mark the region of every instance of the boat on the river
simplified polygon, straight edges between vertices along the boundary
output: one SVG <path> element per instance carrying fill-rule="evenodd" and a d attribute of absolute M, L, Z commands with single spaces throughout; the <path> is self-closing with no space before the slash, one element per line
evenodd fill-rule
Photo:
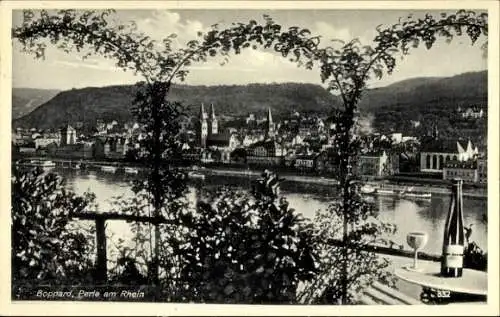
<path fill-rule="evenodd" d="M 366 184 L 360 188 L 361 195 L 362 194 L 366 194 L 364 195 L 371 194 L 375 194 L 377 191 L 378 190 L 374 187 L 368 184 Z"/>
<path fill-rule="evenodd" d="M 35 167 L 50 168 L 54 168 L 56 165 L 56 163 L 52 161 L 48 160 L 43 160 L 35 159 L 37 160 L 20 161 L 15 164 L 17 165 L 29 167 Z"/>
<path fill-rule="evenodd" d="M 106 172 L 114 173 L 116 172 L 118 168 L 114 166 L 108 166 L 104 165 L 106 166 L 101 166 L 101 171 Z"/>
<path fill-rule="evenodd" d="M 361 198 L 364 202 L 370 203 L 374 203 L 375 201 L 375 197 L 371 195 L 362 195 Z"/>
<path fill-rule="evenodd" d="M 432 198 L 432 194 L 433 193 L 429 192 L 416 191 L 411 187 L 404 190 L 403 189 L 402 196 L 405 198 L 425 199 L 430 199 Z"/>
<path fill-rule="evenodd" d="M 384 196 L 392 196 L 399 195 L 399 192 L 392 189 L 379 188 L 378 190 L 377 188 L 376 194 Z"/>
<path fill-rule="evenodd" d="M 205 175 L 197 172 L 191 171 L 187 173 L 188 177 L 188 178 L 195 179 L 203 180 L 205 179 Z"/>
<path fill-rule="evenodd" d="M 431 193 L 419 192 L 414 192 L 412 193 L 403 193 L 403 197 L 405 198 L 409 198 L 426 199 L 430 199 L 432 198 L 432 194 Z"/>
<path fill-rule="evenodd" d="M 125 173 L 128 174 L 138 174 L 139 172 L 140 171 L 136 168 L 130 167 L 125 167 L 124 170 Z"/>

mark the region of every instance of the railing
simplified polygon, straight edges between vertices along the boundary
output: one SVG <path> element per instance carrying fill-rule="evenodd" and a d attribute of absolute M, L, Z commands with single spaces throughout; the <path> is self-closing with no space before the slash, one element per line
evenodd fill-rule
<path fill-rule="evenodd" d="M 87 212 L 83 213 L 74 213 L 70 214 L 70 218 L 77 218 L 83 220 L 95 220 L 97 253 L 96 266 L 96 279 L 100 282 L 107 282 L 107 246 L 105 230 L 105 222 L 109 220 L 119 220 L 131 222 L 131 221 L 136 222 L 156 224 L 167 224 L 173 222 L 163 217 L 154 217 L 130 215 L 115 213 L 106 213 Z"/>
<path fill-rule="evenodd" d="M 106 213 L 87 212 L 83 213 L 76 213 L 70 214 L 70 218 L 75 218 L 83 220 L 91 220 L 95 221 L 96 231 L 97 256 L 96 265 L 96 270 L 97 274 L 96 279 L 100 282 L 106 282 L 107 278 L 107 247 L 105 229 L 105 222 L 109 220 L 118 220 L 130 222 L 136 222 L 156 224 L 170 224 L 174 221 L 161 217 L 155 217 L 141 216 L 113 213 Z M 379 254 L 410 258 L 414 258 L 414 252 L 412 251 L 382 246 L 372 245 L 356 245 L 355 247 L 368 252 L 373 252 Z M 419 258 L 423 260 L 434 261 L 441 261 L 441 255 L 430 254 L 419 252 Z M 345 245 L 342 240 L 336 239 L 330 239 L 326 242 L 331 245 L 340 247 Z"/>

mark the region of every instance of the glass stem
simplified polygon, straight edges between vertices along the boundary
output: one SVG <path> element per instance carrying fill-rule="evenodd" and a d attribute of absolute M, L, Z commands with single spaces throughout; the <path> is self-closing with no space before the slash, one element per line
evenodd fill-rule
<path fill-rule="evenodd" d="M 418 253 L 418 249 L 415 250 L 414 263 L 414 268 L 417 269 L 417 263 Z"/>

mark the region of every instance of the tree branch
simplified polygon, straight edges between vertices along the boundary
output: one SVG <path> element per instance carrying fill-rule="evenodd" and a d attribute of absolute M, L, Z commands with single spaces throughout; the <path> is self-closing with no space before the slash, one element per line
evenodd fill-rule
<path fill-rule="evenodd" d="M 382 55 L 386 53 L 388 49 L 396 47 L 404 40 L 410 39 L 410 38 L 418 33 L 416 32 L 421 30 L 417 30 L 413 29 L 411 32 L 393 42 L 392 46 L 388 45 L 384 49 L 377 51 L 372 54 L 376 56 L 372 58 L 361 77 L 362 81 L 364 82 L 368 79 L 367 77 L 368 73 L 371 69 L 375 62 L 377 62 Z M 440 23 L 444 21 L 438 21 L 440 22 L 430 26 L 426 29 L 436 29 L 440 27 L 447 26 L 453 27 L 454 26 L 471 26 L 480 27 L 482 31 L 486 28 L 477 24 L 467 22 L 461 23 Z"/>

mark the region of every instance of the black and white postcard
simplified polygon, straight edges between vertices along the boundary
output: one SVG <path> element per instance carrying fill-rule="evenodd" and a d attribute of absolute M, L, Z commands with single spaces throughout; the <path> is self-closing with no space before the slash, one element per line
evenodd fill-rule
<path fill-rule="evenodd" d="M 167 314 L 216 315 L 449 314 L 498 314 L 498 92 L 498 3 L 494 1 L 402 2 L 189 1 L 43 2 L 3 1 L 1 7 L 2 185 L 2 266 L 0 283 L 2 314 Z"/>

